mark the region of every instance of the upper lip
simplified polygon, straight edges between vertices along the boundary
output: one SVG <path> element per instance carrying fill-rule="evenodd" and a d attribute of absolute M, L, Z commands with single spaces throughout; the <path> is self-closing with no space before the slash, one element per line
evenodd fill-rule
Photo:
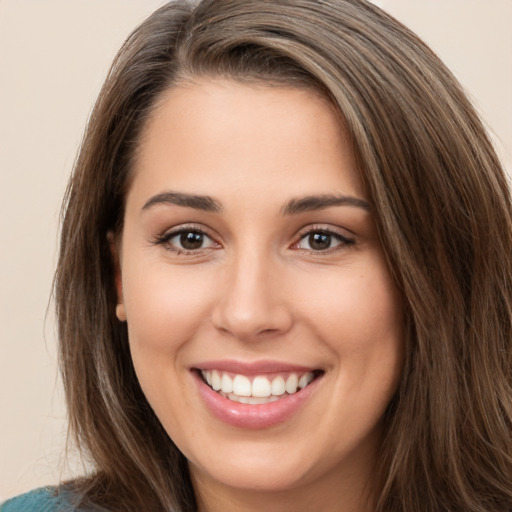
<path fill-rule="evenodd" d="M 289 363 L 285 362 L 269 360 L 250 361 L 232 360 L 217 360 L 202 362 L 192 365 L 191 369 L 202 370 L 218 370 L 237 374 L 250 375 L 259 375 L 271 373 L 312 372 L 316 370 L 320 370 L 320 368 Z"/>

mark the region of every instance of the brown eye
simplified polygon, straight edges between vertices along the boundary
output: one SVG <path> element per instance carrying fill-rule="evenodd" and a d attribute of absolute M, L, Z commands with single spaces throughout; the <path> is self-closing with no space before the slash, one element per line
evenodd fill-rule
<path fill-rule="evenodd" d="M 180 244 L 183 249 L 190 250 L 195 250 L 201 248 L 204 242 L 204 237 L 203 233 L 192 231 L 184 232 L 179 235 Z"/>
<path fill-rule="evenodd" d="M 355 241 L 345 237 L 338 233 L 328 231 L 316 230 L 303 235 L 296 247 L 297 248 L 313 252 L 321 252 L 341 246 L 353 245 Z"/>
<path fill-rule="evenodd" d="M 164 245 L 169 249 L 178 253 L 199 251 L 205 249 L 215 248 L 219 246 L 206 234 L 200 230 L 190 229 L 180 229 L 162 236 L 158 240 L 158 244 Z"/>
<path fill-rule="evenodd" d="M 313 233 L 307 236 L 308 240 L 309 246 L 312 250 L 318 251 L 325 250 L 331 247 L 332 240 L 332 236 L 330 234 L 322 233 Z"/>

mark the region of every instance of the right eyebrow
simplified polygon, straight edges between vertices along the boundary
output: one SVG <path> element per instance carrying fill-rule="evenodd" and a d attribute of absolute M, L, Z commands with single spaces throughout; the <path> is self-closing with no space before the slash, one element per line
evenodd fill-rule
<path fill-rule="evenodd" d="M 169 192 L 171 191 L 153 195 L 144 205 L 142 208 L 142 212 L 158 204 L 165 204 L 167 203 L 205 211 L 219 213 L 222 209 L 222 208 L 219 202 L 210 196 L 198 195 L 176 192 Z"/>

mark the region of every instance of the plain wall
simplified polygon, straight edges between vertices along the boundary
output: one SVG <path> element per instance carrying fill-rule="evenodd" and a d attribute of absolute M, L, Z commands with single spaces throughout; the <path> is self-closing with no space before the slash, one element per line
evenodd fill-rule
<path fill-rule="evenodd" d="M 113 57 L 126 36 L 147 15 L 164 2 L 155 0 L 0 0 L 0 234 L 2 242 L 0 257 L 0 500 L 34 487 L 58 482 L 79 468 L 75 461 L 70 469 L 62 464 L 66 428 L 61 386 L 56 365 L 55 330 L 51 305 L 45 320 L 57 254 L 58 220 L 60 203 L 88 115 Z M 512 0 L 374 0 L 381 6 L 416 31 L 445 61 L 463 84 L 489 127 L 499 153 L 510 172 L 512 165 Z"/>

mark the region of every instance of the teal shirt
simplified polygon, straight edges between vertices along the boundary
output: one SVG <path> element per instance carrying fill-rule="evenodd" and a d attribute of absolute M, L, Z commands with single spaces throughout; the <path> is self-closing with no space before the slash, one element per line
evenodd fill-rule
<path fill-rule="evenodd" d="M 0 505 L 0 512 L 71 512 L 77 510 L 61 495 L 57 495 L 54 487 L 47 487 L 34 490 L 8 500 Z"/>

